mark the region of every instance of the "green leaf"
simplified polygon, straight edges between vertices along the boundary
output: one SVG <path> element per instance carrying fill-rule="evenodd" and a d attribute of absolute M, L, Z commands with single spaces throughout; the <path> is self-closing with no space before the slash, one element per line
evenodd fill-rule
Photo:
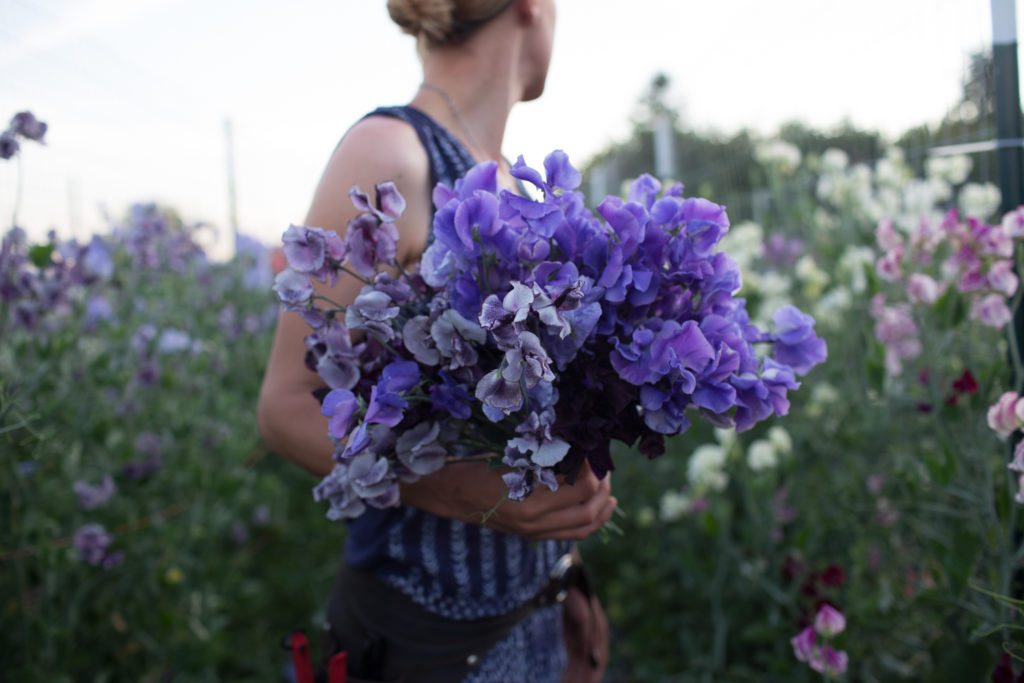
<path fill-rule="evenodd" d="M 29 249 L 29 257 L 32 263 L 38 268 L 42 268 L 52 263 L 52 254 L 55 248 L 54 244 L 47 244 L 45 245 L 35 245 Z"/>

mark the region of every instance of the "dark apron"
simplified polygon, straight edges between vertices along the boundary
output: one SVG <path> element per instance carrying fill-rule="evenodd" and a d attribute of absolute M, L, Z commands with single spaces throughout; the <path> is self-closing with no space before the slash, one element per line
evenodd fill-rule
<path fill-rule="evenodd" d="M 558 609 L 569 588 L 587 582 L 581 566 L 573 565 L 556 577 L 533 599 L 510 613 L 480 620 L 454 620 L 429 612 L 406 595 L 365 571 L 356 570 L 344 564 L 340 568 L 330 596 L 324 627 L 324 652 L 329 656 L 343 650 L 347 652 L 350 683 L 456 683 L 466 678 L 481 661 L 487 652 L 536 609 Z M 316 681 L 326 681 L 326 673 L 320 672 Z"/>

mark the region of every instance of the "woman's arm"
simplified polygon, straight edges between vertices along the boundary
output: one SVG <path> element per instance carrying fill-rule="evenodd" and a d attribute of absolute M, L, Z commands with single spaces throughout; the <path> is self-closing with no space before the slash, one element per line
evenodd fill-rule
<path fill-rule="evenodd" d="M 523 503 L 503 502 L 492 515 L 485 515 L 504 499 L 507 490 L 499 472 L 481 463 L 455 463 L 415 483 L 401 485 L 402 502 L 438 515 L 483 523 L 500 530 L 533 538 L 583 539 L 608 521 L 616 505 L 608 477 L 602 483 L 585 467 L 573 486 L 563 486 L 555 494 L 542 487 Z M 428 161 L 414 130 L 398 120 L 371 117 L 354 126 L 335 151 L 318 185 L 304 224 L 344 233 L 347 223 L 358 214 L 347 194 L 353 184 L 370 193 L 375 184 L 391 179 L 405 198 L 408 208 L 396 224 L 399 232 L 398 259 L 405 264 L 418 260 L 425 247 L 432 213 Z M 320 377 L 304 365 L 304 339 L 311 331 L 298 313 L 282 312 L 279 316 L 275 337 L 259 398 L 258 421 L 260 432 L 269 448 L 321 478 L 333 469 L 332 445 L 327 435 L 327 418 L 322 416 L 312 392 L 324 385 Z M 354 300 L 363 283 L 344 273 L 333 287 L 315 282 L 316 291 L 345 306 Z"/>

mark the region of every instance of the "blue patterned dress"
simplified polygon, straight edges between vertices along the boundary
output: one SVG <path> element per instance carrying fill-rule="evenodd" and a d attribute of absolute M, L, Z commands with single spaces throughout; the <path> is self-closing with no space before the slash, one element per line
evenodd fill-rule
<path fill-rule="evenodd" d="M 571 548 L 571 543 L 554 541 L 533 541 L 456 520 L 441 518 L 410 506 L 383 510 L 371 509 L 348 523 L 347 562 L 355 568 L 368 570 L 431 612 L 456 620 L 472 620 L 496 616 L 512 611 L 536 595 L 547 582 L 556 560 Z M 475 683 L 560 682 L 565 665 L 560 605 L 535 611 L 486 654 L 465 682 Z M 428 115 L 410 106 L 379 108 L 366 116 L 386 116 L 403 120 L 415 129 L 430 161 L 431 188 L 438 182 L 450 185 L 476 163 L 461 143 Z"/>

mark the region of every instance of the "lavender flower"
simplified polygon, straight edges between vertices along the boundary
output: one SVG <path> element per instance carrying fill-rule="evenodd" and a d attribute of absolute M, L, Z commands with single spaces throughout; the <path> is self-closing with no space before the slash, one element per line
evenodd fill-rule
<path fill-rule="evenodd" d="M 42 143 L 48 127 L 46 123 L 39 121 L 30 111 L 25 111 L 15 114 L 10 123 L 9 130 L 13 133 L 34 141 Z"/>
<path fill-rule="evenodd" d="M 80 507 L 85 510 L 92 510 L 106 505 L 116 492 L 116 487 L 113 478 L 109 475 L 105 475 L 99 484 L 93 485 L 84 480 L 77 480 L 72 484 L 73 491 L 77 494 Z"/>
<path fill-rule="evenodd" d="M 20 150 L 20 146 L 14 135 L 8 131 L 0 133 L 0 159 L 7 160 L 11 159 Z"/>
<path fill-rule="evenodd" d="M 72 543 L 82 560 L 94 566 L 101 566 L 105 568 L 109 568 L 119 563 L 123 556 L 118 553 L 110 553 L 110 547 L 113 542 L 113 536 L 106 531 L 105 527 L 99 524 L 91 523 L 79 527 L 74 534 Z"/>

